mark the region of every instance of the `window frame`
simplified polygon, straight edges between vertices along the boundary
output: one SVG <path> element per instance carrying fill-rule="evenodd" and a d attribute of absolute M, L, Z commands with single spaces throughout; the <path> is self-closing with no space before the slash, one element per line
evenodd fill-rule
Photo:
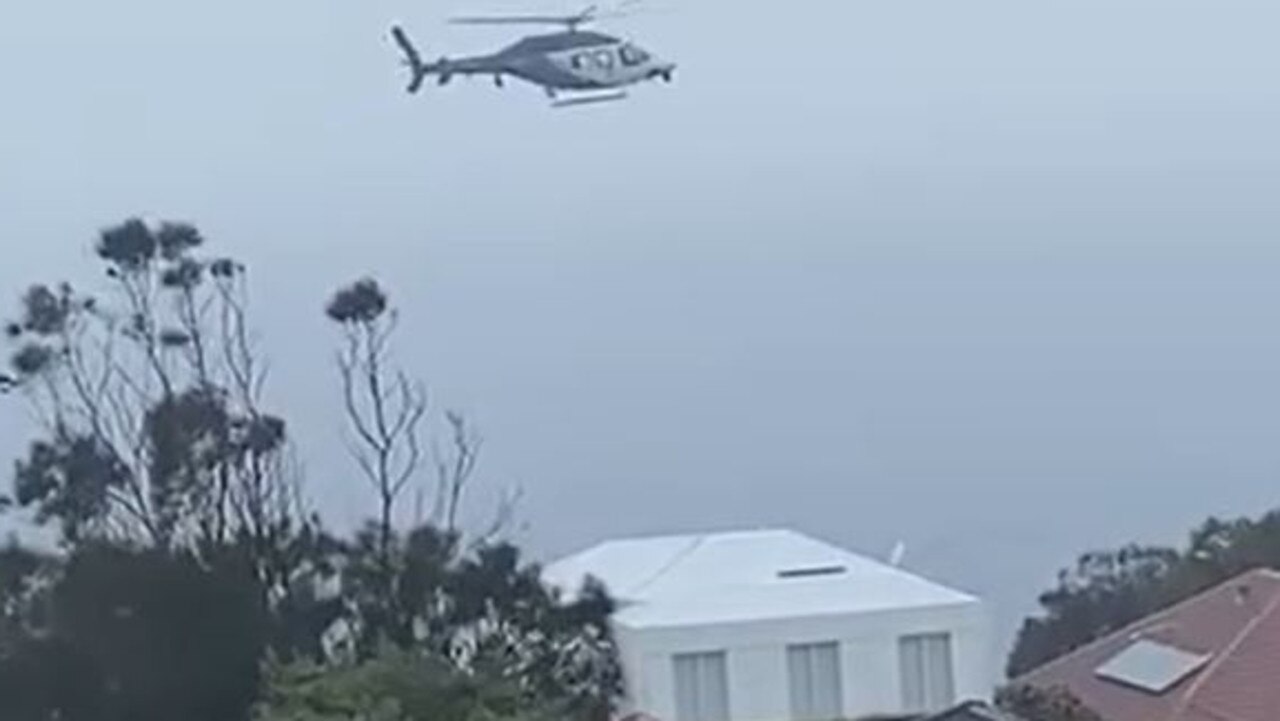
<path fill-rule="evenodd" d="M 836 721 L 844 716 L 845 709 L 843 661 L 841 656 L 842 646 L 839 640 L 792 644 L 786 646 L 788 685 L 791 718 L 795 721 Z M 827 668 L 822 668 L 822 656 L 827 656 Z M 829 688 L 821 688 L 824 683 L 831 684 Z M 830 708 L 818 708 L 828 704 Z"/>
<path fill-rule="evenodd" d="M 731 721 L 731 692 L 729 676 L 729 658 L 727 650 L 707 650 L 701 651 L 676 653 L 671 655 L 671 666 L 673 677 L 673 696 L 675 721 Z M 689 674 L 682 673 L 682 669 L 691 669 Z"/>
<path fill-rule="evenodd" d="M 957 697 L 955 680 L 956 674 L 954 635 L 948 631 L 901 635 L 898 639 L 898 654 L 900 698 L 903 713 L 934 713 L 953 706 Z M 934 678 L 938 659 L 936 654 L 941 654 L 942 670 L 940 678 Z M 910 679 L 918 671 L 918 679 Z"/>

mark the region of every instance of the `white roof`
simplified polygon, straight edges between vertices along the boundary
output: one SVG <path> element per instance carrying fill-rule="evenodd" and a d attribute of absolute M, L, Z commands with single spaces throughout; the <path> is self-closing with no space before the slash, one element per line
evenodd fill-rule
<path fill-rule="evenodd" d="M 883 610 L 977 603 L 977 599 L 890 566 L 789 530 L 756 531 L 658 537 L 609 541 L 550 565 L 544 572 L 549 583 L 571 593 L 589 576 L 602 581 L 621 606 L 614 621 L 629 627 L 665 627 L 874 612 Z"/>

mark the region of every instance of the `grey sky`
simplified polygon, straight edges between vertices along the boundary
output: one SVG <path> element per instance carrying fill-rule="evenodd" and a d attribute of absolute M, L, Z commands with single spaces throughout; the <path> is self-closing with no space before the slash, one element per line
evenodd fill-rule
<path fill-rule="evenodd" d="M 1280 140 L 1280 50 L 1273 41 L 1280 8 L 1273 0 L 942 1 L 825 0 L 779 3 L 686 0 L 613 26 L 681 65 L 675 86 L 642 87 L 628 104 L 552 113 L 535 89 L 460 83 L 408 99 L 385 28 L 403 20 L 430 55 L 486 49 L 507 36 L 440 25 L 451 11 L 543 6 L 281 0 L 183 4 L 155 0 L 5 4 L 0 10 L 0 291 L 14 298 L 31 279 L 95 278 L 88 247 L 97 228 L 134 213 L 195 220 L 220 247 L 251 262 L 261 327 L 275 368 L 274 398 L 291 419 L 311 472 L 312 496 L 341 525 L 369 509 L 340 452 L 322 300 L 333 285 L 368 271 L 382 276 L 406 311 L 403 357 L 430 379 L 440 402 L 472 412 L 488 440 L 482 472 L 489 487 L 524 486 L 525 541 L 549 555 L 616 534 L 786 524 L 877 554 L 905 539 L 910 566 L 990 596 L 1010 628 L 1054 570 L 1083 548 L 1138 538 L 1169 541 L 1207 513 L 1255 513 L 1276 503 L 1280 410 Z M 0 409 L 0 454 L 17 454 L 27 431 L 14 404 Z"/>

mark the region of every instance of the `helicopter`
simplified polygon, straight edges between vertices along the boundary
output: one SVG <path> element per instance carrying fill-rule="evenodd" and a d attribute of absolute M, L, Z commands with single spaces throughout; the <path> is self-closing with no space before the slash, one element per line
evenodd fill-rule
<path fill-rule="evenodd" d="M 541 87 L 556 107 L 621 100 L 627 97 L 626 88 L 641 82 L 660 79 L 672 83 L 676 67 L 635 44 L 604 33 L 580 29 L 599 18 L 595 6 L 570 16 L 533 15 L 453 18 L 449 23 L 461 25 L 550 25 L 562 27 L 558 32 L 527 36 L 491 54 L 425 62 L 406 32 L 399 26 L 391 27 L 391 36 L 404 55 L 403 63 L 411 72 L 407 93 L 416 94 L 429 76 L 435 76 L 438 85 L 447 85 L 454 76 L 491 76 L 496 86 L 502 88 L 507 75 Z"/>

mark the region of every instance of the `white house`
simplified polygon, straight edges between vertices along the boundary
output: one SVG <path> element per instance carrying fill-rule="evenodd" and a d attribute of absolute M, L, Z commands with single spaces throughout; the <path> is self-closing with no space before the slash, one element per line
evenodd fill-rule
<path fill-rule="evenodd" d="M 627 687 L 624 711 L 643 713 L 665 721 L 815 721 L 940 711 L 962 700 L 989 698 L 995 681 L 988 619 L 979 599 L 795 532 L 774 530 L 609 541 L 548 566 L 547 581 L 563 589 L 576 589 L 587 576 L 602 580 L 621 605 L 613 620 Z"/>

